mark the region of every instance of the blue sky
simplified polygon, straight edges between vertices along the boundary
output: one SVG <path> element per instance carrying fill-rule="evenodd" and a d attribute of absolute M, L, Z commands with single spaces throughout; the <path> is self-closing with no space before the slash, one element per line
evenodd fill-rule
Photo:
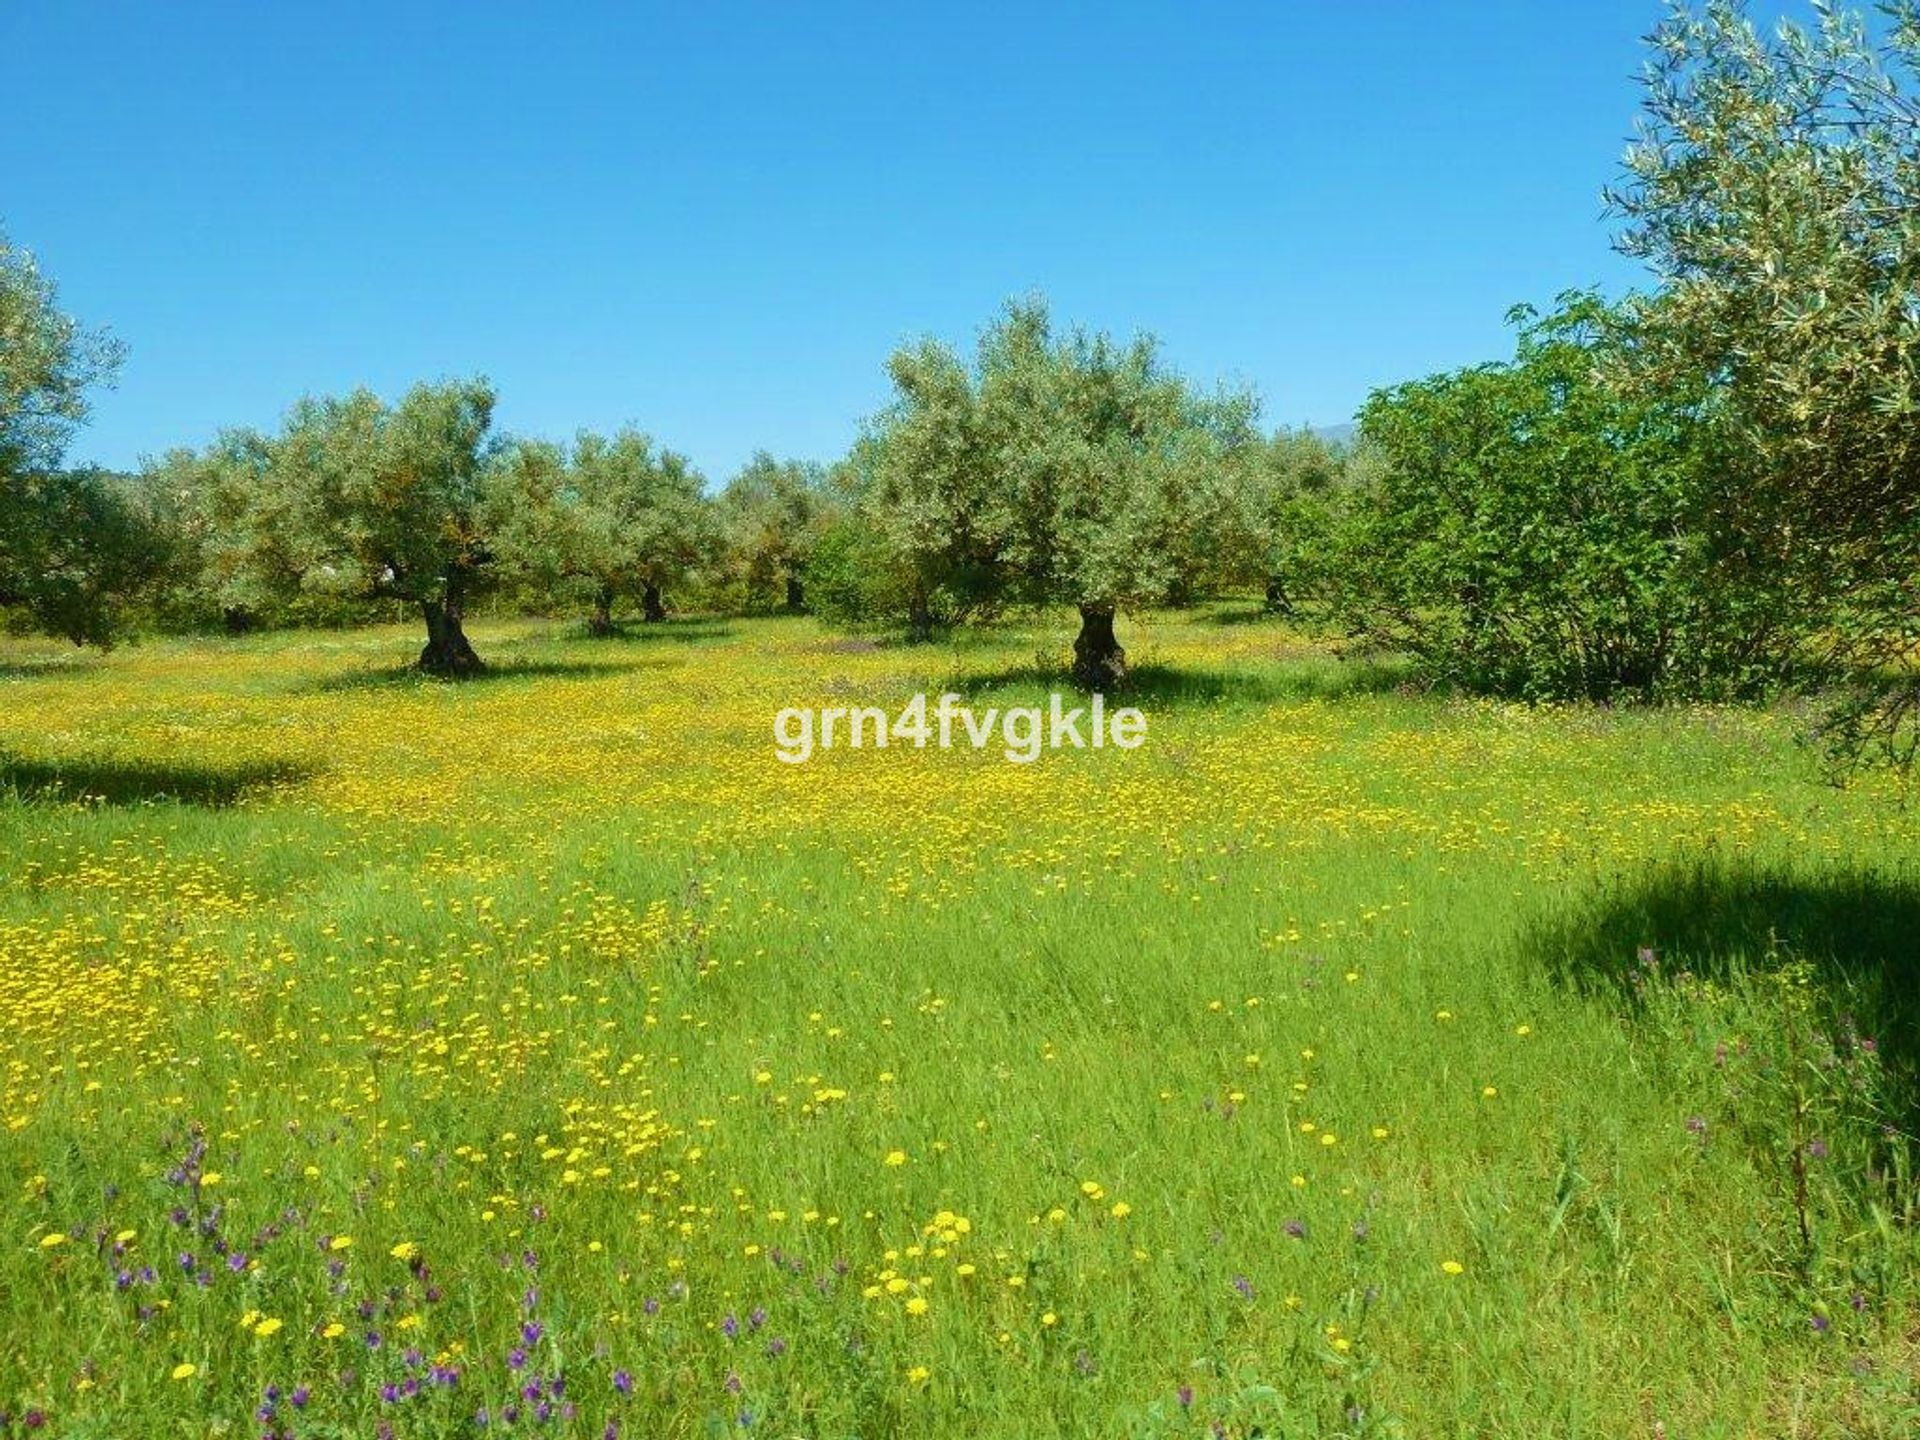
<path fill-rule="evenodd" d="M 754 449 L 830 460 L 887 397 L 883 360 L 894 345 L 926 332 L 964 344 L 1007 296 L 1044 291 L 1061 319 L 1159 335 L 1172 362 L 1197 379 L 1252 382 L 1272 423 L 1342 423 L 1374 386 L 1504 354 L 1506 307 L 1583 283 L 1623 288 L 1638 272 L 1612 252 L 1599 191 L 1615 174 L 1635 116 L 1641 36 L 1659 16 L 1658 0 L 1273 0 L 1257 5 L 583 4 L 44 3 L 0 6 L 8 121 L 0 130 L 0 224 L 41 258 L 73 314 L 111 327 L 131 351 L 117 390 L 103 395 L 73 457 L 119 466 L 234 423 L 270 425 L 297 395 L 479 371 L 498 384 L 504 428 L 552 437 L 634 421 L 722 480 Z"/>

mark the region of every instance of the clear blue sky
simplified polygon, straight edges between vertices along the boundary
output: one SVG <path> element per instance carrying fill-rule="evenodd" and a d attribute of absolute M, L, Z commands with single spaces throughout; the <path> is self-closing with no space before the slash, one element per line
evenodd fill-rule
<path fill-rule="evenodd" d="M 234 423 L 270 425 L 297 395 L 481 371 L 498 384 L 504 428 L 544 436 L 635 421 L 721 480 L 754 449 L 830 460 L 887 397 L 883 360 L 895 344 L 926 332 L 964 344 L 1007 296 L 1043 290 L 1060 317 L 1122 332 L 1150 329 L 1188 375 L 1253 383 L 1272 422 L 1342 423 L 1373 386 L 1505 353 L 1507 306 L 1587 283 L 1622 289 L 1638 272 L 1611 251 L 1599 190 L 1615 174 L 1636 113 L 1642 33 L 1658 18 L 1658 0 L 1275 0 L 1249 5 L 585 4 L 44 3 L 0 5 L 6 123 L 0 127 L 0 224 L 41 258 L 73 314 L 111 327 L 131 348 L 124 373 L 74 447 L 74 458 L 120 466 Z"/>

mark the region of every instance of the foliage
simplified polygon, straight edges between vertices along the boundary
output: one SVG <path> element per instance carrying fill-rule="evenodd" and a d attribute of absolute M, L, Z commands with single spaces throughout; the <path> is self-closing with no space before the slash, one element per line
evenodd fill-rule
<path fill-rule="evenodd" d="M 1330 520 L 1349 486 L 1351 456 L 1307 428 L 1275 431 L 1264 443 L 1245 452 L 1246 476 L 1235 489 L 1241 503 L 1236 523 L 1219 527 L 1219 541 L 1207 565 L 1200 589 L 1225 590 L 1252 583 L 1262 588 L 1269 608 L 1288 615 L 1323 592 L 1331 581 L 1327 571 Z"/>
<path fill-rule="evenodd" d="M 834 516 L 819 532 L 807 564 L 807 608 L 832 623 L 850 626 L 885 626 L 910 612 L 912 578 L 869 511 L 849 507 Z M 950 623 L 954 617 L 944 614 L 939 618 Z"/>
<path fill-rule="evenodd" d="M 965 604 L 992 598 L 1077 606 L 1083 615 L 1081 679 L 1095 685 L 1119 678 L 1122 658 L 1110 628 L 1116 610 L 1163 601 L 1204 567 L 1240 508 L 1240 456 L 1255 446 L 1253 399 L 1243 394 L 1199 395 L 1161 363 L 1155 342 L 1142 336 L 1125 345 L 1080 329 L 1057 336 L 1044 302 L 1012 302 L 981 336 L 972 367 L 931 339 L 896 353 L 888 364 L 897 396 L 867 437 L 865 502 L 890 547 L 913 577 L 910 596 L 915 628 L 924 628 L 936 596 L 949 593 Z M 1104 632 L 1091 653 L 1084 642 L 1096 624 Z"/>
<path fill-rule="evenodd" d="M 1623 247 L 1652 264 L 1662 289 L 1637 309 L 1643 382 L 1653 389 L 1711 376 L 1739 452 L 1717 520 L 1726 537 L 1725 560 L 1781 596 L 1796 596 L 1814 610 L 1834 661 L 1854 671 L 1905 671 L 1920 623 L 1920 406 L 1920 225 L 1920 108 L 1911 91 L 1920 74 L 1920 8 L 1908 0 L 1884 6 L 1884 24 L 1871 31 L 1859 14 L 1819 4 L 1814 24 L 1761 31 L 1738 5 L 1716 0 L 1701 10 L 1678 4 L 1653 37 L 1643 135 L 1628 156 L 1629 179 L 1611 198 L 1626 224 Z M 1864 741 L 1878 728 L 1855 713 L 1853 735 Z M 1888 718 L 1912 709 L 1894 690 Z"/>
<path fill-rule="evenodd" d="M 175 625 L 193 628 L 219 624 L 237 633 L 264 623 L 291 623 L 319 618 L 295 604 L 305 554 L 292 514 L 293 493 L 271 483 L 272 445 L 268 437 L 247 428 L 226 429 L 203 451 L 180 446 L 144 467 L 140 483 L 160 516 L 169 541 L 170 565 L 161 614 Z"/>
<path fill-rule="evenodd" d="M 850 460 L 864 523 L 900 580 L 892 588 L 904 602 L 905 617 L 915 638 L 924 638 L 932 628 L 997 600 L 1008 589 L 995 487 L 999 482 L 982 438 L 971 376 L 953 352 L 930 339 L 896 353 L 887 361 L 896 399 L 855 447 Z"/>
<path fill-rule="evenodd" d="M 79 644 L 105 645 L 129 628 L 130 611 L 143 604 L 170 572 L 168 544 L 160 519 L 138 484 L 129 477 L 89 468 L 24 474 L 0 480 L 0 607 L 15 605 L 28 625 Z"/>
<path fill-rule="evenodd" d="M 398 601 L 419 608 L 430 632 L 419 662 L 424 670 L 454 676 L 481 669 L 462 626 L 465 603 L 488 582 L 493 557 L 482 504 L 494 394 L 484 380 L 418 385 L 391 406 L 364 389 L 342 398 L 304 399 L 291 410 L 280 433 L 261 446 L 246 438 L 231 440 L 210 462 L 208 495 L 234 497 L 240 504 L 217 547 L 250 584 L 281 595 L 314 590 L 364 603 Z"/>
<path fill-rule="evenodd" d="M 647 620 L 664 618 L 664 593 L 716 561 L 722 538 L 701 477 L 680 454 L 655 448 L 649 436 L 627 428 L 610 438 L 584 431 L 576 438 L 571 455 L 546 442 L 517 441 L 503 449 L 490 477 L 487 507 L 503 567 L 523 585 L 545 594 L 576 590 L 593 605 L 593 628 L 603 634 L 611 628 L 614 606 L 623 599 L 642 599 Z"/>
<path fill-rule="evenodd" d="M 125 604 L 148 586 L 158 565 L 158 541 L 146 525 L 144 511 L 123 480 L 95 469 L 60 469 L 69 435 L 88 417 L 88 391 L 111 380 L 122 358 L 122 347 L 103 332 L 85 330 L 58 308 L 55 288 L 30 255 L 0 233 L 0 607 L 14 607 L 32 625 L 80 643 L 106 643 Z"/>
<path fill-rule="evenodd" d="M 0 476 L 9 480 L 24 474 L 57 469 L 72 431 L 89 415 L 88 391 L 112 379 L 124 355 L 123 347 L 102 331 L 88 331 L 58 309 L 55 289 L 31 255 L 0 233 Z"/>
<path fill-rule="evenodd" d="M 1415 655 L 1432 678 L 1474 689 L 1533 698 L 1607 699 L 1720 693 L 1758 685 L 1781 655 L 1783 622 L 1740 600 L 1723 579 L 1701 504 L 1722 464 L 1704 395 L 1639 392 L 1613 378 L 1628 337 L 1619 314 L 1589 295 L 1570 295 L 1546 318 L 1520 310 L 1516 358 L 1393 387 L 1371 397 L 1361 416 L 1362 436 L 1376 458 L 1370 484 L 1353 496 L 1336 529 L 1334 614 L 1353 634 Z"/>
<path fill-rule="evenodd" d="M 755 612 L 779 607 L 795 612 L 806 607 L 809 567 L 817 544 L 839 510 L 821 466 L 801 461 L 780 461 L 764 450 L 755 453 L 744 468 L 727 483 L 719 500 L 731 562 L 744 607 Z"/>

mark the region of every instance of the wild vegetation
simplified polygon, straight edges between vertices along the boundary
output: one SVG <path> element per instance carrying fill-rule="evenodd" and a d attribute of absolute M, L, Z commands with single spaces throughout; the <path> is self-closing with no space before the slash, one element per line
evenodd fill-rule
<path fill-rule="evenodd" d="M 501 433 L 486 378 L 296 399 L 273 427 L 232 429 L 118 475 L 67 458 L 121 347 L 67 316 L 32 256 L 0 239 L 0 1223 L 0 1435 L 141 1433 L 707 1435 L 1912 1435 L 1920 1425 L 1920 987 L 1920 847 L 1909 774 L 1920 739 L 1920 470 L 1918 5 L 1762 31 L 1721 0 L 1677 7 L 1652 40 L 1643 129 L 1610 202 L 1648 287 L 1515 309 L 1512 357 L 1379 390 L 1347 442 L 1263 426 L 1258 397 L 1177 374 L 1155 341 L 1077 328 L 1028 296 L 989 319 L 970 354 L 928 338 L 884 362 L 892 397 L 832 464 L 758 455 L 722 485 L 638 427 L 555 440 Z M 1149 743 L 1006 764 L 995 753 L 893 745 L 777 763 L 768 724 L 787 706 L 900 706 L 917 693 L 1005 709 L 1074 685 L 1143 709 Z"/>
<path fill-rule="evenodd" d="M 1130 654 L 1153 728 L 1141 750 L 1060 752 L 1023 767 L 965 749 L 832 750 L 797 768 L 775 763 L 767 719 L 778 706 L 955 690 L 976 706 L 1030 703 L 1049 689 L 1034 650 L 1066 651 L 1054 616 L 925 645 L 849 646 L 810 618 L 676 619 L 603 641 L 578 622 L 474 624 L 489 678 L 455 687 L 409 676 L 409 627 L 151 642 L 100 656 L 18 643 L 8 652 L 0 724 L 0 1004 L 2 1410 L 66 1434 L 170 1433 L 216 1417 L 278 1435 L 509 1433 L 1143 1435 L 1910 1434 L 1920 1414 L 1913 1335 L 1920 1283 L 1911 1170 L 1916 820 L 1888 776 L 1835 792 L 1772 711 L 1534 707 L 1396 693 L 1397 672 L 1358 672 L 1239 607 L 1140 613 Z"/>

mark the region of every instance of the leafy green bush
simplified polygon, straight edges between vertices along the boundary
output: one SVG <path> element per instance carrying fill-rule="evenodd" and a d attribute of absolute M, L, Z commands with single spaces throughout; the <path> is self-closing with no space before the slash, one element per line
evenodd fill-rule
<path fill-rule="evenodd" d="M 1516 358 L 1413 382 L 1375 393 L 1361 413 L 1361 431 L 1371 461 L 1334 527 L 1325 574 L 1333 615 L 1352 635 L 1409 653 L 1434 680 L 1524 698 L 1644 698 L 1749 692 L 1764 686 L 1793 653 L 1787 606 L 1744 588 L 1721 562 L 1713 513 L 1714 477 L 1725 463 L 1703 389 L 1641 392 L 1625 379 L 1630 336 L 1619 313 L 1589 294 L 1570 294 L 1549 317 L 1519 309 Z"/>
<path fill-rule="evenodd" d="M 836 517 L 817 537 L 808 566 L 809 603 L 816 613 L 831 622 L 848 625 L 888 622 L 905 611 L 909 602 L 905 584 L 895 572 L 884 537 L 860 515 L 850 513 Z"/>

